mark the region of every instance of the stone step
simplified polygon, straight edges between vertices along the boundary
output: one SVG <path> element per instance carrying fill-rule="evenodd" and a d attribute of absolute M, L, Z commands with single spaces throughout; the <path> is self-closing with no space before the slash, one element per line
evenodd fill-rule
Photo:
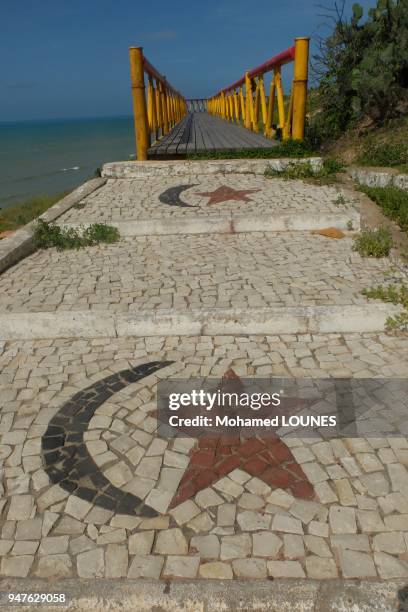
<path fill-rule="evenodd" d="M 153 181 L 149 178 L 110 180 L 96 192 L 83 199 L 79 206 L 68 211 L 58 220 L 61 225 L 74 226 L 85 225 L 96 222 L 104 222 L 118 227 L 122 236 L 177 234 L 224 233 L 238 233 L 254 231 L 300 231 L 333 227 L 344 230 L 360 228 L 360 215 L 353 195 L 346 190 L 329 186 L 318 186 L 298 181 L 288 181 L 244 174 L 238 175 L 160 178 Z"/>
<path fill-rule="evenodd" d="M 347 580 L 330 579 L 322 580 L 287 578 L 273 578 L 273 589 L 270 580 L 219 580 L 230 575 L 221 573 L 226 564 L 218 563 L 208 563 L 214 570 L 213 580 L 171 580 L 171 589 L 165 590 L 162 580 L 131 579 L 121 580 L 95 578 L 89 579 L 72 579 L 64 581 L 65 591 L 76 610 L 84 610 L 88 608 L 90 600 L 97 601 L 101 612 L 116 609 L 141 610 L 156 609 L 165 611 L 179 609 L 181 601 L 190 601 L 193 593 L 195 609 L 204 609 L 210 612 L 226 611 L 231 612 L 237 610 L 237 601 L 241 609 L 249 611 L 262 610 L 291 610 L 298 612 L 309 610 L 319 610 L 352 609 L 357 612 L 373 609 L 373 600 L 376 609 L 385 612 L 395 611 L 399 601 L 403 602 L 406 579 L 378 580 Z M 7 578 L 7 589 L 15 593 L 30 592 L 39 593 L 46 592 L 50 580 L 35 578 Z M 150 567 L 153 557 L 146 557 L 145 567 Z"/>
<path fill-rule="evenodd" d="M 310 157 L 308 158 L 292 158 L 258 159 L 212 160 L 176 160 L 136 162 L 132 161 L 112 162 L 103 165 L 102 176 L 108 178 L 122 178 L 126 179 L 147 177 L 152 178 L 158 178 L 180 176 L 243 174 L 263 175 L 266 169 L 271 168 L 281 171 L 290 166 L 309 163 L 315 173 L 322 168 L 323 161 L 321 157 Z"/>
<path fill-rule="evenodd" d="M 317 333 L 383 332 L 387 317 L 401 312 L 400 308 L 390 304 L 372 303 L 363 305 L 294 307 L 274 308 L 193 309 L 185 312 L 175 310 L 137 311 L 127 314 L 117 314 L 100 311 L 78 311 L 36 312 L 13 314 L 0 314 L 0 340 L 55 338 L 129 337 L 215 335 L 267 335 Z"/>
<path fill-rule="evenodd" d="M 189 218 L 184 220 L 176 219 L 164 219 L 158 218 L 122 221 L 112 220 L 108 224 L 115 227 L 119 230 L 120 235 L 125 237 L 132 236 L 174 235 L 228 233 L 235 234 L 253 232 L 275 232 L 320 230 L 326 228 L 334 228 L 346 232 L 351 228 L 355 231 L 360 229 L 360 214 L 356 211 L 349 211 L 348 213 L 336 214 L 323 212 L 314 214 L 306 213 L 279 213 L 275 215 L 265 215 L 247 216 L 241 215 L 221 216 L 213 218 Z M 96 221 L 91 218 L 87 218 L 76 223 L 59 222 L 59 226 L 76 228 L 87 227 Z"/>

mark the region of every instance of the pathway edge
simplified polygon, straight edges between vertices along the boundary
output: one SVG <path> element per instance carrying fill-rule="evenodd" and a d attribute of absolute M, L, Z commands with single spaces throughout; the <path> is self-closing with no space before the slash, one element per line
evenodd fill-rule
<path fill-rule="evenodd" d="M 0 241 L 0 274 L 29 255 L 35 250 L 33 238 L 34 236 L 34 229 L 37 219 L 35 219 L 17 231 L 12 235 Z M 102 186 L 107 182 L 107 179 L 98 177 L 85 182 L 55 204 L 39 217 L 49 223 L 54 221 L 83 199 Z"/>

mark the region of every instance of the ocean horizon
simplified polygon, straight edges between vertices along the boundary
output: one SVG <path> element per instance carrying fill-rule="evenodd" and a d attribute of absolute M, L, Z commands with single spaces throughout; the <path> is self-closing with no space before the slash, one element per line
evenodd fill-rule
<path fill-rule="evenodd" d="M 135 154 L 135 145 L 132 116 L 118 116 L 114 117 L 76 118 L 0 122 L 0 209 L 8 207 L 34 197 L 45 195 L 52 195 L 71 190 L 95 175 L 96 170 L 106 162 L 133 159 Z"/>

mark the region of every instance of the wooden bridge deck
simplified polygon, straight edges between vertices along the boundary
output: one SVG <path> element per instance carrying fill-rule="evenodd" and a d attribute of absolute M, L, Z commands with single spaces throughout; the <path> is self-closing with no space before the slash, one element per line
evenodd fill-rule
<path fill-rule="evenodd" d="M 241 149 L 257 149 L 270 148 L 278 143 L 270 140 L 261 135 L 211 115 L 206 112 L 192 112 L 186 116 L 164 137 L 152 145 L 148 151 L 149 158 L 159 157 L 175 157 L 200 152 L 223 151 L 231 151 Z"/>

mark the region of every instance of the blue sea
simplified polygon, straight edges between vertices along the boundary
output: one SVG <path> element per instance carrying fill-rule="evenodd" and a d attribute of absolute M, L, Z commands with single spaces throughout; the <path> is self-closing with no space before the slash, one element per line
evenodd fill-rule
<path fill-rule="evenodd" d="M 36 196 L 49 195 L 71 190 L 86 180 L 93 177 L 96 169 L 107 162 L 133 159 L 135 151 L 133 121 L 131 117 L 115 117 L 111 118 L 79 119 L 13 122 L 0 122 L 0 208 L 4 208 Z"/>

